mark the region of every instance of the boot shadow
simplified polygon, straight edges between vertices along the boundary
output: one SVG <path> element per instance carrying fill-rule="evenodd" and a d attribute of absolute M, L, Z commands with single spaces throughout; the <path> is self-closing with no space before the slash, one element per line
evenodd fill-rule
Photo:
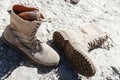
<path fill-rule="evenodd" d="M 19 65 L 25 61 L 25 58 L 20 54 L 19 53 L 19 52 L 9 47 L 2 41 L 1 36 L 0 39 L 0 80 L 2 80 L 3 76 L 5 78 L 9 76 L 13 70 L 17 68 Z"/>
<path fill-rule="evenodd" d="M 14 70 L 20 66 L 32 67 L 36 67 L 38 70 L 38 74 L 44 74 L 49 72 L 54 69 L 58 70 L 56 72 L 56 73 L 59 78 L 59 80 L 81 80 L 79 79 L 78 78 L 77 72 L 76 74 L 73 70 L 72 70 L 70 66 L 67 62 L 67 61 L 62 53 L 58 50 L 57 49 L 54 44 L 52 40 L 50 40 L 47 42 L 49 46 L 50 46 L 54 49 L 59 53 L 60 57 L 61 58 L 58 66 L 57 67 L 53 67 L 47 68 L 43 66 L 39 66 L 32 63 L 21 54 L 16 50 L 11 48 L 4 43 L 1 38 L 0 36 L 0 80 L 3 80 L 9 76 Z"/>
<path fill-rule="evenodd" d="M 68 63 L 63 52 L 59 51 L 54 44 L 52 40 L 48 40 L 50 41 L 47 41 L 47 44 L 51 47 L 58 53 L 60 57 L 60 61 L 56 69 L 57 69 L 57 73 L 56 73 L 59 78 L 59 80 L 77 80 L 81 80 L 80 76 L 78 76 L 78 74 L 73 71 L 71 67 Z M 78 79 L 78 78 L 79 78 L 80 79 Z"/>
<path fill-rule="evenodd" d="M 39 74 L 44 74 L 49 72 L 53 69 L 55 69 L 53 67 L 49 68 L 43 67 L 44 66 L 39 66 L 35 64 L 33 64 L 33 63 L 28 60 L 30 59 L 28 59 L 16 50 L 12 48 L 11 48 L 8 46 L 3 42 L 1 36 L 0 39 L 0 80 L 3 80 L 9 76 L 10 76 L 11 73 L 17 68 L 21 66 L 32 67 L 38 68 L 37 69 Z"/>

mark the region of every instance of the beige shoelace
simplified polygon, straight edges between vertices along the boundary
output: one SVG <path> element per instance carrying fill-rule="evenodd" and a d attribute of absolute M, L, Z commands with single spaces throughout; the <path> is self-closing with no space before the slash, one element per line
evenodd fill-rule
<path fill-rule="evenodd" d="M 35 35 L 37 31 L 37 30 L 39 27 L 40 23 L 37 23 L 33 30 L 32 31 L 30 35 L 30 40 L 29 38 L 30 42 L 29 40 L 30 44 L 32 44 L 32 51 L 35 52 L 40 50 L 40 44 L 41 42 L 37 39 Z"/>
<path fill-rule="evenodd" d="M 107 49 L 108 47 L 109 49 L 110 43 L 108 41 L 109 38 L 112 42 L 112 40 L 108 35 L 107 33 L 102 34 L 104 35 L 99 36 L 96 38 L 94 38 L 88 42 L 88 47 L 90 50 L 100 46 L 103 45 L 105 46 L 103 47 Z M 106 45 L 105 43 L 106 41 Z"/>

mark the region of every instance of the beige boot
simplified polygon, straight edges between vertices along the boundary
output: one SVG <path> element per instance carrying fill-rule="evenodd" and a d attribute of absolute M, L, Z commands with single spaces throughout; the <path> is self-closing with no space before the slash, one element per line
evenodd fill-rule
<path fill-rule="evenodd" d="M 59 50 L 63 51 L 69 63 L 74 70 L 78 73 L 84 76 L 90 77 L 94 75 L 95 75 L 96 71 L 95 67 L 90 58 L 89 57 L 88 51 L 86 50 L 85 43 L 82 39 L 81 35 L 80 35 L 76 32 L 72 30 L 61 30 L 54 32 L 53 36 L 53 40 L 56 46 Z"/>
<path fill-rule="evenodd" d="M 79 35 L 81 35 L 85 37 L 83 38 L 85 42 L 85 44 L 87 48 L 85 48 L 89 51 L 104 44 L 106 42 L 107 43 L 106 46 L 109 46 L 109 43 L 107 42 L 108 38 L 110 38 L 107 33 L 103 32 L 99 27 L 98 25 L 94 24 L 90 24 L 80 29 Z"/>
<path fill-rule="evenodd" d="M 10 14 L 10 25 L 8 25 L 3 33 L 2 38 L 5 43 L 10 46 L 18 50 L 22 53 L 26 55 L 28 57 L 34 62 L 38 64 L 40 64 L 46 66 L 50 66 L 57 65 L 59 61 L 59 55 L 51 48 L 45 43 L 41 42 L 37 39 L 36 38 L 35 33 L 36 35 L 37 30 L 39 27 L 42 21 L 41 20 L 37 21 L 37 20 L 30 21 L 23 19 L 16 14 L 18 14 L 22 12 L 37 10 L 38 12 L 38 9 L 30 7 L 26 7 L 21 5 L 13 5 L 8 11 Z"/>

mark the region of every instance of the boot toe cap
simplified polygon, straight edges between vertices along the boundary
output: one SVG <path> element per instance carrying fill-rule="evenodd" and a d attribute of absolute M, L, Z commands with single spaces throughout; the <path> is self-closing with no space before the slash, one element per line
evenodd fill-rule
<path fill-rule="evenodd" d="M 50 51 L 48 56 L 45 58 L 47 58 L 46 61 L 48 64 L 48 65 L 52 64 L 50 65 L 58 65 L 58 64 L 60 60 L 60 58 L 57 52 L 53 51 Z"/>
<path fill-rule="evenodd" d="M 60 58 L 58 54 L 56 53 L 58 52 L 52 51 L 51 51 L 48 53 L 47 54 L 45 57 L 41 58 L 38 59 L 40 64 L 47 66 L 57 66 L 59 62 Z"/>
<path fill-rule="evenodd" d="M 34 55 L 35 58 L 37 62 L 43 65 L 47 66 L 51 66 L 58 65 L 60 58 L 58 53 L 46 44 L 41 44 L 42 48 L 42 50 Z"/>

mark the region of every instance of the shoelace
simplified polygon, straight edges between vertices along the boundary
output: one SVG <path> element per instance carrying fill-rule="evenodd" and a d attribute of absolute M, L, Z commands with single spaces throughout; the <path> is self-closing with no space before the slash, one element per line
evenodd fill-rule
<path fill-rule="evenodd" d="M 30 39 L 28 40 L 30 40 L 30 44 L 34 45 L 32 47 L 33 52 L 39 51 L 40 49 L 40 44 L 41 42 L 37 39 L 35 35 L 37 31 L 37 30 L 39 27 L 40 23 L 37 23 L 33 30 L 32 31 L 30 35 Z"/>
<path fill-rule="evenodd" d="M 109 38 L 112 42 L 112 39 L 107 35 L 109 34 L 105 33 L 104 34 L 96 38 L 89 41 L 88 44 L 88 48 L 91 50 L 102 45 L 104 45 L 104 48 L 109 48 L 110 45 L 108 41 Z M 105 41 L 107 44 L 108 45 L 105 45 Z M 112 45 L 111 44 L 111 46 L 112 46 Z"/>

